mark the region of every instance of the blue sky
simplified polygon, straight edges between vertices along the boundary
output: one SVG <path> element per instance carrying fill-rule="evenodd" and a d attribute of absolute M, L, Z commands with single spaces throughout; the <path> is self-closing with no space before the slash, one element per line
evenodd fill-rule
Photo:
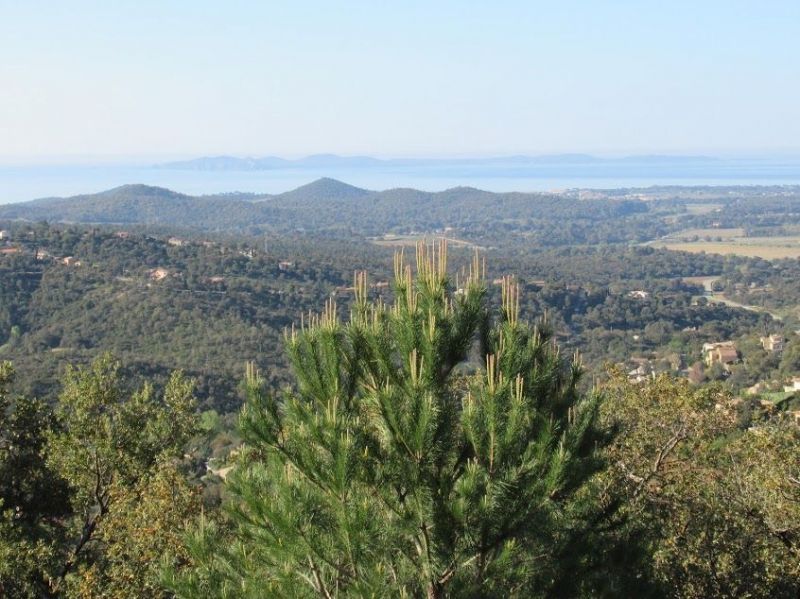
<path fill-rule="evenodd" d="M 533 1 L 259 1 L 79 1 L 0 0 L 0 162 L 187 157 L 212 154 L 296 156 L 324 152 L 386 156 L 439 156 L 574 152 L 605 154 L 648 153 L 693 153 L 732 154 L 800 153 L 800 2 L 794 1 Z"/>

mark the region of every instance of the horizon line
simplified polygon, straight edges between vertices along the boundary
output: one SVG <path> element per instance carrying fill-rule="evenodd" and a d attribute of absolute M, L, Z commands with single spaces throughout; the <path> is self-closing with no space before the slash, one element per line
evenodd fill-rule
<path fill-rule="evenodd" d="M 316 152 L 304 154 L 288 153 L 224 153 L 187 154 L 181 153 L 159 155 L 91 154 L 20 156 L 0 156 L 0 168 L 23 167 L 87 167 L 124 166 L 148 168 L 173 163 L 198 161 L 208 159 L 258 160 L 277 159 L 289 162 L 299 162 L 312 158 L 353 159 L 367 159 L 386 162 L 401 161 L 414 161 L 437 162 L 474 160 L 483 161 L 524 158 L 528 159 L 582 157 L 608 161 L 637 158 L 684 158 L 726 160 L 755 160 L 800 159 L 800 148 L 786 148 L 772 150 L 712 151 L 683 151 L 661 150 L 623 152 L 619 151 L 579 151 L 480 153 L 405 154 Z"/>

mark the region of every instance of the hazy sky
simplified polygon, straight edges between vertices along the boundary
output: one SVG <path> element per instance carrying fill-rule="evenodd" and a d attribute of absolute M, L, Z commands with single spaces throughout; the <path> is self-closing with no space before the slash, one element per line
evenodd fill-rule
<path fill-rule="evenodd" d="M 800 151 L 800 4 L 799 0 L 528 1 L 275 1 L 193 0 L 79 1 L 0 0 L 0 162 L 136 157 L 143 158 L 217 154 L 293 156 L 324 152 L 389 156 L 483 155 L 564 152 L 625 153 L 661 152 L 751 153 Z"/>

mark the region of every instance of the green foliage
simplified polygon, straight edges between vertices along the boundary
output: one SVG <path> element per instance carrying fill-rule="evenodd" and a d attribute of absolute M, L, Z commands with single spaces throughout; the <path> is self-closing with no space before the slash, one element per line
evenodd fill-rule
<path fill-rule="evenodd" d="M 360 239 L 341 240 L 269 236 L 267 252 L 262 238 L 230 238 L 221 243 L 202 238 L 183 238 L 180 246 L 130 230 L 119 236 L 109 231 L 68 226 L 12 224 L 15 242 L 25 251 L 20 255 L 0 256 L 0 355 L 15 362 L 20 372 L 16 389 L 44 400 L 56 399 L 59 375 L 69 363 L 86 364 L 106 350 L 121 358 L 128 372 L 156 382 L 164 381 L 172 370 L 182 369 L 198 382 L 197 394 L 204 407 L 226 414 L 239 408 L 241 397 L 235 381 L 241 379 L 244 361 L 254 360 L 274 390 L 291 381 L 281 333 L 300 314 L 320 305 L 335 294 L 346 311 L 348 298 L 341 298 L 354 269 L 370 269 L 382 285 L 392 276 L 385 265 L 389 250 Z M 641 352 L 659 351 L 671 343 L 679 353 L 699 355 L 701 343 L 762 331 L 770 317 L 718 304 L 692 305 L 700 289 L 675 278 L 733 272 L 740 268 L 758 272 L 753 261 L 679 253 L 645 247 L 609 246 L 541 249 L 527 242 L 494 252 L 490 279 L 511 272 L 518 274 L 522 291 L 520 311 L 526 319 L 546 313 L 563 346 L 581 351 L 588 372 L 601 377 L 606 360 L 621 361 Z M 162 281 L 151 281 L 150 270 L 163 267 L 171 274 Z M 651 294 L 646 300 L 627 296 L 631 289 L 647 289 Z M 54 258 L 74 255 L 82 266 L 66 266 Z M 370 294 L 389 299 L 389 288 L 375 287 Z M 491 285 L 486 300 L 499 302 L 499 289 Z M 467 262 L 466 252 L 452 251 L 455 262 Z M 52 257 L 37 261 L 35 251 L 46 250 Z M 280 269 L 280 261 L 291 262 L 291 267 Z"/>
<path fill-rule="evenodd" d="M 15 398 L 8 395 L 7 388 L 14 374 L 10 364 L 3 361 L 0 365 L 0 596 L 38 596 L 48 584 L 44 572 L 55 560 L 52 539 L 59 537 L 59 530 L 52 525 L 52 519 L 66 517 L 69 513 L 67 488 L 64 479 L 47 465 L 45 457 L 47 435 L 54 425 L 52 414 L 42 403 L 24 398 Z"/>
<path fill-rule="evenodd" d="M 644 216 L 648 211 L 648 203 L 631 199 L 599 199 L 589 204 L 574 197 L 545 194 L 495 193 L 464 187 L 433 193 L 409 189 L 398 189 L 379 192 L 359 190 L 328 179 L 280 195 L 246 199 L 228 196 L 192 197 L 161 188 L 139 185 L 128 185 L 96 194 L 51 199 L 0 206 L 0 219 L 49 220 L 67 222 L 145 224 L 208 231 L 291 233 L 300 227 L 324 236 L 381 235 L 387 232 L 407 233 L 413 230 L 432 230 L 452 226 L 467 230 L 475 241 L 500 240 L 510 235 L 517 239 L 534 237 L 542 245 L 561 245 L 569 243 L 621 242 L 651 238 L 664 227 Z M 613 225 L 617 219 L 633 220 L 636 224 L 629 229 Z M 563 220 L 571 220 L 571 227 L 551 227 Z M 649 237 L 638 232 L 642 228 L 652 231 Z"/>
<path fill-rule="evenodd" d="M 58 593 L 66 586 L 70 594 L 87 585 L 95 593 L 104 593 L 99 577 L 113 582 L 121 576 L 114 568 L 135 569 L 141 576 L 128 579 L 128 585 L 133 593 L 140 593 L 153 582 L 152 568 L 131 560 L 147 558 L 147 552 L 137 547 L 143 543 L 151 552 L 167 550 L 171 545 L 161 546 L 157 535 L 134 539 L 132 545 L 124 535 L 125 527 L 140 526 L 126 520 L 140 517 L 136 510 L 147 509 L 149 501 L 156 501 L 147 492 L 150 479 L 158 476 L 180 455 L 186 443 L 195 431 L 193 383 L 178 372 L 173 374 L 159 398 L 149 383 L 131 393 L 125 390 L 119 373 L 120 365 L 109 356 L 103 356 L 87 367 L 69 368 L 65 376 L 58 411 L 62 429 L 50 437 L 49 461 L 67 480 L 72 490 L 73 511 L 76 515 L 75 541 L 71 545 L 64 564 L 57 574 L 53 586 Z M 184 500 L 165 505 L 167 516 L 173 509 L 184 515 L 188 503 Z M 126 559 L 115 558 L 113 550 L 122 546 L 133 553 Z M 106 551 L 98 551 L 92 541 L 105 540 L 101 545 Z M 155 532 L 158 521 L 152 521 Z"/>
<path fill-rule="evenodd" d="M 178 372 L 173 374 L 160 397 L 149 383 L 132 392 L 125 388 L 118 363 L 105 355 L 87 367 L 70 368 L 66 373 L 56 417 L 40 402 L 8 396 L 7 388 L 13 373 L 8 363 L 0 363 L 0 594 L 11 597 L 98 596 L 163 596 L 158 584 L 160 559 L 171 554 L 173 561 L 182 558 L 180 538 L 184 523 L 198 510 L 199 498 L 178 469 L 178 459 L 195 429 L 193 383 Z"/>
<path fill-rule="evenodd" d="M 127 482 L 135 481 L 161 460 L 178 457 L 195 427 L 193 384 L 178 371 L 172 375 L 161 397 L 157 397 L 152 386 L 148 384 L 128 395 L 122 386 L 119 363 L 106 354 L 87 367 L 70 367 L 65 374 L 63 389 L 59 399 L 58 414 L 64 430 L 52 436 L 50 450 L 52 463 L 69 481 L 75 492 L 80 511 L 100 498 L 107 496 L 111 486 L 117 479 Z"/>
<path fill-rule="evenodd" d="M 37 401 L 22 397 L 12 398 L 7 395 L 5 388 L 12 378 L 13 372 L 9 363 L 0 363 L 0 497 L 5 505 L 5 509 L 13 509 L 16 519 L 34 526 L 45 514 L 54 515 L 65 511 L 66 488 L 63 480 L 56 476 L 45 462 L 44 453 L 48 432 L 52 430 L 55 424 L 53 416 L 47 406 Z"/>
<path fill-rule="evenodd" d="M 398 257 L 395 266 L 395 300 L 391 306 L 367 301 L 366 277 L 359 275 L 350 320 L 341 324 L 332 302 L 300 332 L 291 333 L 288 349 L 298 383 L 282 402 L 265 394 L 255 372 L 249 374 L 250 397 L 241 419 L 246 448 L 230 486 L 233 542 L 218 544 L 220 532 L 206 526 L 189 545 L 197 567 L 172 582 L 180 595 L 253 596 L 379 595 L 430 596 L 543 595 L 566 573 L 559 562 L 577 531 L 566 531 L 557 524 L 576 510 L 576 494 L 600 465 L 596 451 L 600 437 L 594 423 L 599 397 L 577 393 L 578 366 L 564 362 L 546 332 L 520 321 L 517 286 L 505 281 L 503 308 L 497 322 L 489 321 L 477 261 L 455 295 L 446 272 L 445 245 L 437 252 L 419 246 L 416 279 Z M 477 363 L 469 360 L 476 338 L 481 340 Z"/>
<path fill-rule="evenodd" d="M 20 526 L 16 520 L 14 510 L 6 510 L 0 499 L 0 597 L 40 597 L 47 591 L 47 582 L 42 572 L 55 561 L 53 545 L 32 532 L 29 528 Z"/>
<path fill-rule="evenodd" d="M 343 244 L 329 243 L 322 252 L 306 242 L 270 240 L 270 256 L 233 242 L 223 245 L 203 240 L 176 246 L 138 233 L 122 238 L 111 233 L 77 228 L 40 226 L 19 231 L 24 255 L 0 258 L 0 356 L 15 362 L 19 373 L 15 388 L 42 399 L 56 400 L 60 375 L 68 364 L 86 364 L 107 350 L 122 360 L 127 374 L 163 385 L 172 370 L 181 369 L 197 381 L 199 400 L 223 413 L 238 409 L 241 399 L 236 382 L 242 378 L 244 361 L 256 359 L 272 385 L 289 379 L 282 349 L 282 331 L 301 312 L 319 304 L 337 288 L 347 286 L 357 251 Z M 151 281 L 150 270 L 164 267 L 171 275 L 160 281 Z M 66 266 L 54 258 L 74 255 L 82 265 Z M 52 258 L 37 261 L 33 254 L 38 249 L 47 249 Z M 292 263 L 291 269 L 279 269 L 281 259 Z M 21 334 L 4 339 L 15 326 Z"/>
<path fill-rule="evenodd" d="M 609 458 L 615 466 L 601 477 L 609 483 L 612 494 L 622 498 L 622 527 L 617 534 L 647 539 L 647 549 L 639 567 L 680 597 L 795 597 L 799 591 L 800 490 L 797 455 L 800 450 L 800 436 L 795 425 L 777 421 L 740 433 L 730 396 L 717 387 L 694 389 L 685 381 L 673 381 L 664 375 L 643 386 L 633 386 L 617 375 L 610 390 L 603 417 L 620 429 L 617 442 L 609 448 Z"/>
<path fill-rule="evenodd" d="M 178 568 L 187 558 L 182 537 L 188 525 L 200 510 L 200 500 L 197 492 L 188 485 L 185 476 L 171 464 L 166 464 L 142 477 L 131 486 L 115 485 L 111 493 L 111 502 L 113 506 L 96 532 L 93 540 L 103 547 L 103 552 L 78 570 L 78 574 L 68 582 L 68 596 L 129 598 L 150 597 L 168 597 L 161 584 L 161 569 L 167 564 Z"/>

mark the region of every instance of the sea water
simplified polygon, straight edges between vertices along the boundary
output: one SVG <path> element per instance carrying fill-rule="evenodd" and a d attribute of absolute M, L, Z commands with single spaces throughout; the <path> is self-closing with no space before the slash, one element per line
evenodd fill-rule
<path fill-rule="evenodd" d="M 358 168 L 291 168 L 254 171 L 214 171 L 170 169 L 151 166 L 114 165 L 90 166 L 0 166 L 0 203 L 20 202 L 44 197 L 65 196 L 99 192 L 125 184 L 138 183 L 162 187 L 190 195 L 242 192 L 275 194 L 290 190 L 322 177 L 331 177 L 352 185 L 373 190 L 408 187 L 429 191 L 439 191 L 458 186 L 469 186 L 492 191 L 549 191 L 578 188 L 606 189 L 668 185 L 800 185 L 800 160 L 724 160 L 696 163 L 567 164 L 517 165 L 512 164 L 486 165 L 441 164 Z"/>

